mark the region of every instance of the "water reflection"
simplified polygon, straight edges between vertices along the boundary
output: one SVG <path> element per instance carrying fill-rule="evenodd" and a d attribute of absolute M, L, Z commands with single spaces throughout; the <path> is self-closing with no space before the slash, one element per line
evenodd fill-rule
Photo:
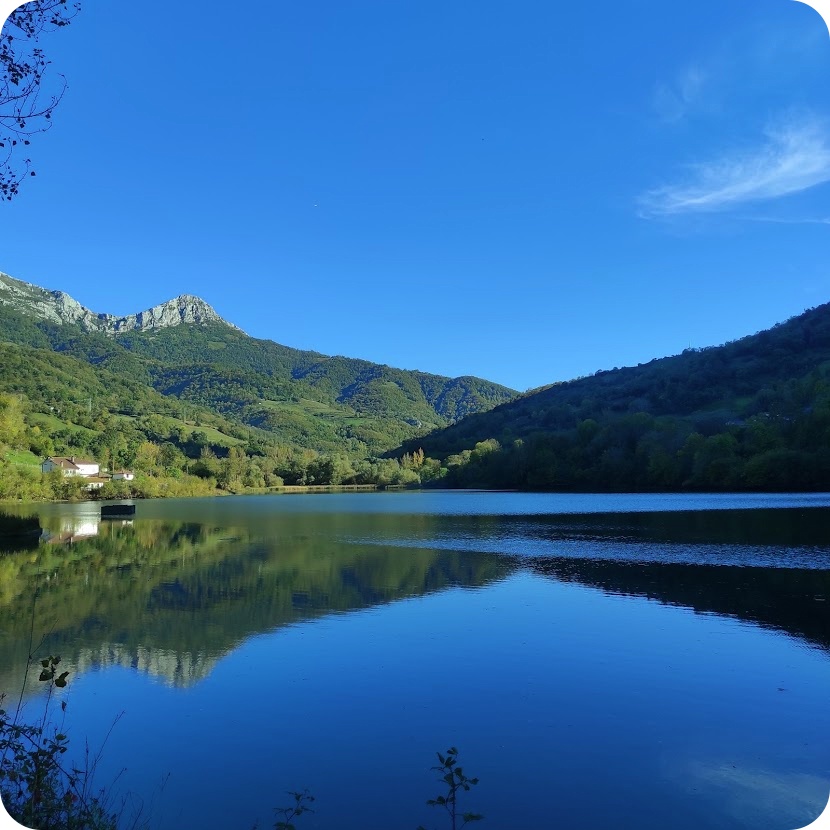
<path fill-rule="evenodd" d="M 251 635 L 330 613 L 346 612 L 436 591 L 451 585 L 479 586 L 508 574 L 513 564 L 501 557 L 426 550 L 408 551 L 402 556 L 375 546 L 359 546 L 319 535 L 307 518 L 281 521 L 268 535 L 252 528 L 218 526 L 188 522 L 147 521 L 90 523 L 79 514 L 70 521 L 63 517 L 45 520 L 49 541 L 36 550 L 5 554 L 0 561 L 0 658 L 2 688 L 14 688 L 24 674 L 33 606 L 36 632 L 47 632 L 41 651 L 60 654 L 74 672 L 115 664 L 144 671 L 177 685 L 187 685 L 206 676 L 214 662 Z"/>
<path fill-rule="evenodd" d="M 187 686 L 207 676 L 215 662 L 249 636 L 327 614 L 353 611 L 456 586 L 479 587 L 524 568 L 557 580 L 732 617 L 782 630 L 830 650 L 830 523 L 827 508 L 536 516 L 394 514 L 313 513 L 247 515 L 243 524 L 152 519 L 101 521 L 97 505 L 79 505 L 40 517 L 48 544 L 0 557 L 0 683 L 8 690 L 23 678 L 35 588 L 36 631 L 46 633 L 43 652 L 60 653 L 76 673 L 116 664 L 148 673 L 174 685 Z M 718 564 L 701 564 L 714 549 Z"/>
<path fill-rule="evenodd" d="M 550 557 L 569 557 L 637 563 L 676 563 L 830 570 L 830 511 L 826 508 L 770 509 L 702 511 L 668 511 L 652 513 L 614 513 L 536 517 L 484 515 L 448 517 L 428 543 L 441 549 L 498 552 L 521 558 Z M 403 531 L 382 537 L 384 542 L 402 546 L 418 546 L 425 543 L 425 537 L 407 527 Z M 369 542 L 385 532 L 381 524 L 371 536 L 355 537 L 355 541 Z"/>
<path fill-rule="evenodd" d="M 608 594 L 638 596 L 666 604 L 687 607 L 699 613 L 709 613 L 736 618 L 784 631 L 830 651 L 830 610 L 827 605 L 830 594 L 830 571 L 753 567 L 738 567 L 665 563 L 640 564 L 582 559 L 540 559 L 528 563 L 533 570 L 562 582 L 569 582 L 597 588 Z"/>
<path fill-rule="evenodd" d="M 450 505 L 438 512 L 416 512 L 407 498 L 363 499 L 363 511 L 347 509 L 348 500 L 233 499 L 140 504 L 134 523 L 101 520 L 90 534 L 88 506 L 45 506 L 36 515 L 53 542 L 0 555 L 0 688 L 16 690 L 23 677 L 35 587 L 36 632 L 49 632 L 42 650 L 61 654 L 72 673 L 70 714 L 75 735 L 105 736 L 116 711 L 129 712 L 110 742 L 112 777 L 125 765 L 136 775 L 126 786 L 150 797 L 160 774 L 173 773 L 162 830 L 183 825 L 220 829 L 248 826 L 272 814 L 276 791 L 309 785 L 319 797 L 308 827 L 410 827 L 436 820 L 423 803 L 433 793 L 427 767 L 440 746 L 458 743 L 482 784 L 473 803 L 494 827 L 612 827 L 622 814 L 633 819 L 627 826 L 662 828 L 669 814 L 678 830 L 796 827 L 814 817 L 826 798 L 830 566 L 830 512 L 799 504 L 777 510 L 659 511 L 540 514 L 535 497 L 527 505 L 492 494 L 487 510 L 467 514 Z M 372 781 L 376 816 L 365 816 L 366 781 Z M 603 798 L 584 798 L 599 787 Z M 55 542 L 69 531 L 72 543 Z"/>

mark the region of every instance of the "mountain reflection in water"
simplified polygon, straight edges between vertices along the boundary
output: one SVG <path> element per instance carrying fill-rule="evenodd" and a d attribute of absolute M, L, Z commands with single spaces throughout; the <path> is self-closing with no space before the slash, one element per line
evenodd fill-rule
<path fill-rule="evenodd" d="M 36 639 L 46 634 L 40 653 L 60 654 L 70 674 L 68 716 L 73 735 L 102 740 L 119 710 L 127 711 L 107 746 L 106 779 L 129 767 L 123 786 L 151 800 L 159 776 L 170 772 L 167 802 L 159 811 L 159 830 L 188 826 L 225 830 L 267 820 L 286 788 L 310 786 L 317 799 L 307 829 L 386 830 L 436 824 L 424 800 L 435 792 L 428 768 L 436 750 L 457 743 L 468 768 L 483 781 L 464 804 L 485 814 L 492 827 L 617 826 L 780 830 L 808 824 L 826 802 L 830 723 L 825 696 L 830 683 L 830 498 L 794 496 L 684 497 L 416 493 L 403 495 L 235 498 L 139 503 L 134 521 L 101 521 L 96 504 L 12 508 L 36 515 L 50 542 L 0 554 L 0 688 L 16 693 L 23 680 L 34 606 Z M 364 810 L 369 791 L 377 810 Z M 603 798 L 584 798 L 598 787 Z"/>
<path fill-rule="evenodd" d="M 238 526 L 156 519 L 122 522 L 101 521 L 93 506 L 85 506 L 41 519 L 52 542 L 70 541 L 2 555 L 0 563 L 0 680 L 7 691 L 23 678 L 35 588 L 35 630 L 46 632 L 43 653 L 60 653 L 74 671 L 119 664 L 156 675 L 175 685 L 188 685 L 204 677 L 219 658 L 253 635 L 327 614 L 343 613 L 458 586 L 479 587 L 524 568 L 557 580 L 745 620 L 782 630 L 828 650 L 830 643 L 830 510 L 823 508 L 573 514 L 548 516 L 296 514 L 257 515 Z"/>
<path fill-rule="evenodd" d="M 408 551 L 404 557 L 374 546 L 360 546 L 320 537 L 309 517 L 280 522 L 267 536 L 258 529 L 151 520 L 122 523 L 100 522 L 95 533 L 89 533 L 89 515 L 83 518 L 84 536 L 73 535 L 71 544 L 43 544 L 37 549 L 4 554 L 0 560 L 0 677 L 5 690 L 23 679 L 34 603 L 36 632 L 47 632 L 41 651 L 59 654 L 74 671 L 112 664 L 141 668 L 183 686 L 204 676 L 213 663 L 249 636 L 326 614 L 347 612 L 459 585 L 474 587 L 502 577 L 514 566 L 500 557 L 427 550 Z M 55 522 L 54 538 L 62 538 L 68 521 Z M 200 667 L 195 671 L 182 671 L 182 665 Z"/>

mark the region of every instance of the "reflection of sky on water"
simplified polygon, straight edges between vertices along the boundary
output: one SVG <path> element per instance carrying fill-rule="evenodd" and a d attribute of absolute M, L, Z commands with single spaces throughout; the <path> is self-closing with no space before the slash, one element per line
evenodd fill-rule
<path fill-rule="evenodd" d="M 475 590 L 462 588 L 293 625 L 252 637 L 221 659 L 207 677 L 188 689 L 175 689 L 120 669 L 79 678 L 71 704 L 74 717 L 95 735 L 105 734 L 113 707 L 126 710 L 106 749 L 113 772 L 129 756 L 125 784 L 149 794 L 165 772 L 172 772 L 162 803 L 160 830 L 187 825 L 219 830 L 266 821 L 285 790 L 309 786 L 317 799 L 308 830 L 409 830 L 416 825 L 442 826 L 423 802 L 438 791 L 429 770 L 436 749 L 459 745 L 465 769 L 482 780 L 464 803 L 484 813 L 491 828 L 628 827 L 681 830 L 790 830 L 823 806 L 830 784 L 829 714 L 825 692 L 830 685 L 830 664 L 825 654 L 749 624 L 565 584 L 522 571 Z"/>
<path fill-rule="evenodd" d="M 674 770 L 678 785 L 687 787 L 692 792 L 703 793 L 712 811 L 730 819 L 728 826 L 754 830 L 771 824 L 769 816 L 789 816 L 790 825 L 781 825 L 781 830 L 796 830 L 809 824 L 817 818 L 827 801 L 830 782 L 829 778 L 803 772 L 789 772 L 759 767 L 747 759 L 739 759 L 740 766 L 730 759 L 708 761 L 696 760 L 680 765 Z"/>
<path fill-rule="evenodd" d="M 49 583 L 55 609 L 71 609 L 61 647 L 80 646 L 69 691 L 73 735 L 104 736 L 118 711 L 126 711 L 107 745 L 103 778 L 129 766 L 122 784 L 150 799 L 165 772 L 171 774 L 158 815 L 158 830 L 194 825 L 212 830 L 268 824 L 286 789 L 313 789 L 316 813 L 302 818 L 306 830 L 404 830 L 441 823 L 423 802 L 438 792 L 429 769 L 436 750 L 458 744 L 466 770 L 482 779 L 466 804 L 484 813 L 493 829 L 614 826 L 680 830 L 794 830 L 819 812 L 830 790 L 830 731 L 827 602 L 814 602 L 830 571 L 827 511 L 809 510 L 827 496 L 624 496 L 398 493 L 140 503 L 134 527 L 101 526 L 97 537 L 67 548 L 65 560 L 50 545 L 51 568 L 65 562 L 60 578 Z M 58 531 L 62 515 L 83 519 L 84 511 L 49 505 L 44 523 Z M 83 551 L 100 564 L 85 587 Z M 593 498 L 595 511 L 578 516 L 566 511 Z M 768 511 L 771 501 L 794 509 Z"/>
<path fill-rule="evenodd" d="M 138 501 L 136 516 L 143 518 L 174 518 L 178 520 L 204 520 L 209 513 L 212 521 L 236 520 L 243 515 L 247 518 L 259 515 L 348 513 L 352 515 L 383 514 L 449 516 L 538 516 L 606 513 L 830 507 L 830 493 L 599 493 L 536 493 L 423 490 L 328 494 L 288 494 L 273 496 L 239 496 L 210 499 L 201 498 Z M 85 510 L 87 505 L 45 504 L 37 507 L 42 516 Z"/>

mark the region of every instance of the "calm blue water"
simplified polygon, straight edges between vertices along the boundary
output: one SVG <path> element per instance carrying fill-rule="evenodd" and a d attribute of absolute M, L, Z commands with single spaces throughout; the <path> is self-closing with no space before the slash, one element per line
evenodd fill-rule
<path fill-rule="evenodd" d="M 43 649 L 61 654 L 72 673 L 65 697 L 72 739 L 100 746 L 121 711 L 104 748 L 97 779 L 104 785 L 123 769 L 116 786 L 142 800 L 153 827 L 248 828 L 273 826 L 273 807 L 290 803 L 286 790 L 310 789 L 316 811 L 297 820 L 297 828 L 407 830 L 450 827 L 444 816 L 424 802 L 442 792 L 431 771 L 436 752 L 455 744 L 466 772 L 481 779 L 459 805 L 485 815 L 485 828 L 798 828 L 816 818 L 830 795 L 830 498 L 826 495 L 572 495 L 418 492 L 259 497 L 140 502 L 133 523 L 99 521 L 97 505 L 45 505 L 37 510 L 53 541 L 0 559 L 0 680 L 12 690 L 23 676 L 32 589 L 40 584 L 37 625 L 50 632 Z M 27 705 L 35 713 L 40 699 L 33 693 Z"/>

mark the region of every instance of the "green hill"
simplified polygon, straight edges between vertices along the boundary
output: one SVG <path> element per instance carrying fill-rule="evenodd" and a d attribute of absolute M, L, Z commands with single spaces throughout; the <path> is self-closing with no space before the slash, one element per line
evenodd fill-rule
<path fill-rule="evenodd" d="M 422 448 L 430 458 L 440 459 L 446 473 L 442 483 L 457 486 L 513 487 L 535 489 L 830 489 L 830 305 L 823 305 L 767 330 L 721 346 L 686 350 L 683 354 L 546 387 L 413 441 L 405 442 L 396 455 Z"/>

